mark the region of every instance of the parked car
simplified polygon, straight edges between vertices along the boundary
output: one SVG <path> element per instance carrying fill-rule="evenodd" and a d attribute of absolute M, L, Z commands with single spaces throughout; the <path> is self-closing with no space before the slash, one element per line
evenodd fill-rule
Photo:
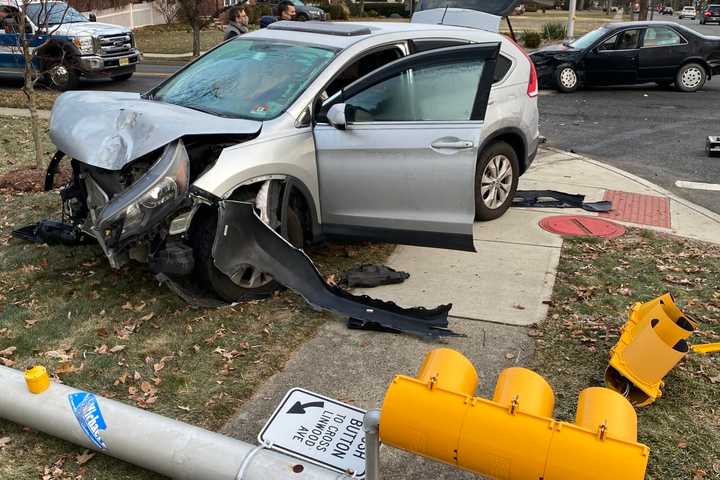
<path fill-rule="evenodd" d="M 711 22 L 715 22 L 720 23 L 720 5 L 714 4 L 716 5 L 708 5 L 704 11 L 700 19 L 700 24 L 705 24 Z"/>
<path fill-rule="evenodd" d="M 58 98 L 53 109 L 49 135 L 60 152 L 51 165 L 51 173 L 63 154 L 72 158 L 73 177 L 61 196 L 71 224 L 99 242 L 114 268 L 132 258 L 148 262 L 160 271 L 167 265 L 192 265 L 186 274 L 231 301 L 271 293 L 278 285 L 251 265 L 231 279 L 213 259 L 214 244 L 223 240 L 216 232 L 225 200 L 253 201 L 261 219 L 296 246 L 324 238 L 357 238 L 473 251 L 473 221 L 498 218 L 510 207 L 519 178 L 533 162 L 539 142 L 536 73 L 526 54 L 503 34 L 471 28 L 439 24 L 447 9 L 425 11 L 435 15 L 428 23 L 279 22 L 218 46 L 146 94 L 98 92 L 69 92 Z M 461 18 L 451 11 L 456 24 Z"/>
<path fill-rule="evenodd" d="M 133 33 L 124 27 L 95 22 L 62 1 L 34 1 L 27 4 L 29 44 L 35 51 L 34 67 L 53 88 L 63 91 L 76 88 L 81 78 L 107 78 L 117 81 L 123 81 L 132 77 L 137 65 L 141 60 L 141 52 L 136 48 Z M 19 40 L 19 11 L 15 0 L 0 0 L 0 8 L 8 13 L 0 27 L 0 77 L 24 77 L 24 61 Z"/>
<path fill-rule="evenodd" d="M 697 15 L 697 13 L 695 7 L 691 6 L 684 6 L 680 12 L 679 15 L 679 19 L 688 18 L 695 20 Z"/>
<path fill-rule="evenodd" d="M 315 20 L 322 21 L 326 20 L 326 12 L 319 7 L 306 5 L 302 0 L 291 0 L 296 9 L 296 20 L 301 21 Z M 279 0 L 257 0 L 257 4 L 270 4 L 273 8 L 273 14 L 275 14 L 274 10 L 280 2 Z"/>
<path fill-rule="evenodd" d="M 672 7 L 666 6 L 662 8 L 660 12 L 663 15 L 673 15 L 674 13 Z"/>
<path fill-rule="evenodd" d="M 530 56 L 536 66 L 541 86 L 555 88 L 562 92 L 573 92 L 582 85 L 626 85 L 653 82 L 663 85 L 674 84 L 679 90 L 690 92 L 700 90 L 707 80 L 720 71 L 720 38 L 704 36 L 690 29 L 671 22 L 629 22 L 607 24 L 570 43 L 550 46 L 532 52 Z"/>

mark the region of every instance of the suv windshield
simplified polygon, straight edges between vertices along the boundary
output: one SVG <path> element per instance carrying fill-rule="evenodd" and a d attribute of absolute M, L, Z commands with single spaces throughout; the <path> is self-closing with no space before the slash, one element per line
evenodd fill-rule
<path fill-rule="evenodd" d="M 225 117 L 264 120 L 278 117 L 297 98 L 335 56 L 335 50 L 303 44 L 259 39 L 244 39 L 240 38 L 226 43 L 205 55 L 174 76 L 148 95 L 152 99 L 178 105 Z"/>
<path fill-rule="evenodd" d="M 58 25 L 68 23 L 88 22 L 88 19 L 76 10 L 65 3 L 61 2 L 52 2 L 42 3 L 31 3 L 27 5 L 27 14 L 35 25 L 40 27 L 47 25 Z"/>
<path fill-rule="evenodd" d="M 589 47 L 593 44 L 605 34 L 609 31 L 606 27 L 601 27 L 597 29 L 590 32 L 571 43 L 570 42 L 570 46 L 577 49 L 585 49 Z"/>

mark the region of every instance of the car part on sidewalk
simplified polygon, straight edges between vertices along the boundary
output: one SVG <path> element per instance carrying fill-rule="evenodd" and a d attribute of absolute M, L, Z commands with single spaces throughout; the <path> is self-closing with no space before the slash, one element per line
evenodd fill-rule
<path fill-rule="evenodd" d="M 706 141 L 706 145 L 705 149 L 707 154 L 709 157 L 720 156 L 720 136 L 708 136 Z"/>
<path fill-rule="evenodd" d="M 51 220 L 43 220 L 38 223 L 19 228 L 12 231 L 12 235 L 16 238 L 35 243 L 46 243 L 49 245 L 62 245 L 73 246 L 90 243 L 92 239 L 75 227 L 68 224 Z"/>
<path fill-rule="evenodd" d="M 608 201 L 588 202 L 584 202 L 585 195 L 577 194 L 572 194 L 551 190 L 518 190 L 515 194 L 512 205 L 514 207 L 553 208 L 580 208 L 592 212 L 607 212 L 612 210 L 612 202 Z"/>
<path fill-rule="evenodd" d="M 383 444 L 415 453 L 486 476 L 508 480 L 602 480 L 609 479 L 640 480 L 644 478 L 649 456 L 649 447 L 637 442 L 637 417 L 632 405 L 621 395 L 607 388 L 596 387 L 583 390 L 579 396 L 575 423 L 553 420 L 554 393 L 543 377 L 528 369 L 515 367 L 500 372 L 492 400 L 474 396 L 478 381 L 477 372 L 469 360 L 457 351 L 443 348 L 431 351 L 426 357 L 416 377 L 397 375 L 388 387 L 382 406 L 379 424 L 379 437 Z"/>
<path fill-rule="evenodd" d="M 262 449 L 238 440 L 206 430 L 58 383 L 50 383 L 46 389 L 34 388 L 36 372 L 31 375 L 32 384 L 27 383 L 22 372 L 0 365 L 0 417 L 13 422 L 175 479 L 196 480 L 234 480 L 240 468 L 245 467 L 243 480 L 280 480 L 288 479 L 337 480 L 345 477 L 307 462 L 300 461 L 277 452 Z M 31 384 L 37 393 L 29 391 Z"/>
<path fill-rule="evenodd" d="M 371 288 L 384 285 L 397 284 L 401 283 L 410 277 L 409 273 L 402 271 L 398 271 L 388 266 L 376 264 L 364 264 L 346 272 L 342 275 L 339 283 L 350 288 Z"/>
<path fill-rule="evenodd" d="M 630 311 L 628 322 L 622 327 L 620 339 L 610 352 L 610 362 L 605 374 L 605 380 L 608 387 L 621 393 L 637 406 L 649 405 L 662 395 L 661 387 L 665 384 L 662 380 L 690 350 L 687 340 L 698 325 L 696 321 L 686 315 L 678 308 L 670 294 L 667 293 L 650 301 L 633 305 Z"/>
<path fill-rule="evenodd" d="M 625 228 L 619 224 L 593 216 L 564 215 L 566 216 L 552 216 L 541 219 L 538 224 L 543 230 L 560 235 L 570 237 L 592 237 L 612 239 L 625 234 Z"/>
<path fill-rule="evenodd" d="M 261 271 L 266 272 L 283 285 L 296 291 L 311 305 L 336 312 L 366 322 L 375 322 L 385 327 L 427 338 L 456 335 L 448 329 L 448 314 L 452 304 L 438 306 L 435 310 L 420 307 L 407 309 L 390 302 L 374 299 L 367 296 L 355 296 L 336 286 L 327 284 L 312 262 L 302 250 L 295 248 L 257 216 L 252 203 L 224 200 L 219 202 L 219 216 L 216 235 L 212 251 L 216 267 L 231 279 L 243 270 L 243 265 L 252 265 Z"/>

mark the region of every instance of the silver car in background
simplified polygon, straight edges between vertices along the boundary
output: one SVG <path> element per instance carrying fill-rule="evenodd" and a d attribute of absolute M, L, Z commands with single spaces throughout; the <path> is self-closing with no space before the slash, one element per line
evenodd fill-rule
<path fill-rule="evenodd" d="M 327 238 L 363 239 L 473 251 L 473 221 L 499 218 L 510 206 L 519 178 L 530 166 L 538 146 L 537 80 L 534 67 L 522 50 L 502 34 L 460 25 L 482 13 L 455 9 L 416 13 L 412 23 L 280 22 L 220 45 L 142 97 L 133 93 L 71 92 L 59 98 L 52 113 L 50 135 L 61 153 L 72 158 L 73 180 L 62 192 L 65 210 L 74 226 L 97 240 L 115 268 L 132 259 L 150 263 L 153 270 L 191 279 L 229 301 L 263 297 L 278 287 L 271 277 L 248 264 L 231 279 L 213 257 L 219 210 L 228 199 L 253 202 L 259 217 L 296 247 Z"/>

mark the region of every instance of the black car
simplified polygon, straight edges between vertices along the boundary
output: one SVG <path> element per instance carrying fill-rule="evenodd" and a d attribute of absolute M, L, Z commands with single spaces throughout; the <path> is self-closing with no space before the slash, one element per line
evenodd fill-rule
<path fill-rule="evenodd" d="M 705 24 L 709 22 L 716 22 L 720 23 L 720 5 L 715 4 L 713 5 L 708 5 L 704 11 L 700 18 L 700 24 Z"/>
<path fill-rule="evenodd" d="M 532 52 L 530 56 L 536 67 L 541 86 L 547 88 L 556 88 L 562 92 L 572 92 L 582 85 L 609 85 L 638 84 L 652 82 L 665 86 L 673 84 L 680 90 L 688 92 L 700 90 L 707 79 L 720 71 L 720 37 L 707 37 L 678 24 L 670 22 L 629 22 L 607 24 L 570 43 L 545 47 Z"/>

